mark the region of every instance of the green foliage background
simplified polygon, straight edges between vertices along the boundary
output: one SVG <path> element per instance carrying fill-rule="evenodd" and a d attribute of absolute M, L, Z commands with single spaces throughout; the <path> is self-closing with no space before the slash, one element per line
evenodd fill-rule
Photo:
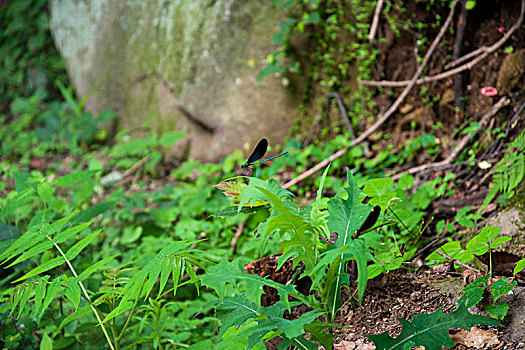
<path fill-rule="evenodd" d="M 49 32 L 48 2 L 43 0 L 19 0 L 0 4 L 1 43 L 0 96 L 0 263 L 0 337 L 6 349 L 31 348 L 122 348 L 265 348 L 261 340 L 279 336 L 285 345 L 316 349 L 315 341 L 330 349 L 333 336 L 325 332 L 333 326 L 335 313 L 342 306 L 341 293 L 342 286 L 355 285 L 354 303 L 362 303 L 368 279 L 401 267 L 425 241 L 421 237 L 424 213 L 433 199 L 452 194 L 453 174 L 426 183 L 411 192 L 414 178 L 405 174 L 396 185 L 384 174 L 385 169 L 401 166 L 421 153 L 432 155 L 440 150 L 435 136 L 427 133 L 413 139 L 401 153 L 387 147 L 370 160 L 367 155 L 375 146 L 365 142 L 326 168 L 324 174 L 288 191 L 271 178 L 283 169 L 300 172 L 349 143 L 349 135 L 337 128 L 328 143 L 316 142 L 303 148 L 298 140 L 290 140 L 284 147 L 290 154 L 274 161 L 248 182 L 228 183 L 229 198 L 222 193 L 221 180 L 236 175 L 236 167 L 245 160 L 241 151 L 210 165 L 189 159 L 175 168 L 169 166 L 165 151 L 186 135 L 180 132 L 138 134 L 125 130 L 110 141 L 100 124 L 116 116 L 110 110 L 95 116 L 83 110 L 84 98 L 76 98 Z M 368 79 L 376 52 L 369 47 L 364 35 L 374 3 L 351 1 L 355 23 L 349 25 L 345 1 L 291 1 L 274 1 L 285 8 L 295 6 L 300 15 L 286 20 L 274 39 L 280 48 L 270 56 L 270 65 L 260 76 L 287 71 L 306 74 L 308 81 L 304 102 L 328 92 L 348 93 L 351 79 Z M 300 294 L 293 285 L 282 285 L 242 271 L 243 264 L 280 251 L 301 267 L 300 276 L 310 278 L 317 296 Z M 501 166 L 488 203 L 500 193 L 509 200 L 523 178 L 523 155 L 516 151 L 505 158 L 521 170 L 517 177 Z M 369 91 L 361 87 L 346 102 L 353 106 L 349 113 L 355 124 L 374 110 Z M 309 31 L 315 56 L 309 61 L 290 55 L 290 34 Z M 395 221 L 393 225 L 356 237 L 355 233 L 375 204 L 383 210 L 380 222 Z M 259 305 L 263 284 L 275 287 L 282 299 L 270 308 Z M 294 321 L 284 317 L 285 312 L 300 303 L 311 308 Z M 479 217 L 464 211 L 454 222 L 470 228 Z M 345 267 L 355 261 L 357 277 L 354 285 Z M 338 232 L 338 240 L 332 246 L 324 241 L 331 232 Z M 438 230 L 450 232 L 458 226 L 437 223 Z M 305 198 L 312 199 L 311 193 L 318 193 L 310 205 L 297 205 Z M 234 248 L 230 245 L 240 227 L 243 231 Z M 523 136 L 510 147 L 524 149 Z M 355 64 L 357 72 L 349 72 Z"/>

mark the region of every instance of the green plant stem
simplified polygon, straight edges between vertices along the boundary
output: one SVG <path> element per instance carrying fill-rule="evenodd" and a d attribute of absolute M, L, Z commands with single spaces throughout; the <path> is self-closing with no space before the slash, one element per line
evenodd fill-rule
<path fill-rule="evenodd" d="M 116 344 L 118 345 L 130 321 L 138 303 L 139 298 L 143 289 L 143 286 L 141 286 L 137 294 L 137 298 L 136 296 L 135 302 L 131 311 L 129 314 L 127 319 L 119 335 L 116 339 Z"/>
<path fill-rule="evenodd" d="M 90 305 L 100 325 L 104 335 L 111 349 L 116 350 L 115 349 L 101 319 L 97 309 L 93 304 L 87 292 L 80 280 L 78 283 Z M 54 245 L 59 252 L 65 260 L 70 269 L 75 277 L 78 277 L 77 273 L 64 253 L 58 245 L 53 241 L 49 235 L 46 235 L 46 238 L 53 242 Z"/>

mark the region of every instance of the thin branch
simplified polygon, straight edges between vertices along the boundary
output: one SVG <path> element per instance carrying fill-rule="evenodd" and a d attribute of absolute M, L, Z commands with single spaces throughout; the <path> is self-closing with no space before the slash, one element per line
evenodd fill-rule
<path fill-rule="evenodd" d="M 347 130 L 350 134 L 352 140 L 356 139 L 355 138 L 355 135 L 345 107 L 342 101 L 340 94 L 336 92 L 332 93 L 330 93 L 326 96 L 330 98 L 335 98 L 343 120 L 346 126 Z"/>
<path fill-rule="evenodd" d="M 425 83 L 432 82 L 444 79 L 459 73 L 471 69 L 490 54 L 494 52 L 506 42 L 510 37 L 521 25 L 523 21 L 525 6 L 525 0 L 522 0 L 521 12 L 517 22 L 516 22 L 502 38 L 492 45 L 488 47 L 478 49 L 481 53 L 478 57 L 467 63 L 457 68 L 435 75 L 426 77 L 416 80 L 416 86 Z M 397 87 L 401 87 L 406 86 L 412 82 L 408 80 L 403 81 L 361 81 L 358 83 L 368 86 Z M 461 58 L 457 61 L 465 59 Z"/>
<path fill-rule="evenodd" d="M 373 19 L 370 30 L 369 37 L 369 43 L 372 44 L 374 40 L 378 25 L 379 21 L 379 17 L 383 4 L 384 0 L 378 0 L 376 6 Z"/>
<path fill-rule="evenodd" d="M 477 273 L 481 272 L 481 271 L 476 269 L 457 260 L 445 254 L 438 250 L 436 250 L 436 254 L 437 253 L 445 258 L 458 265 L 465 268 L 473 271 Z"/>
<path fill-rule="evenodd" d="M 352 141 L 350 145 L 340 150 L 331 156 L 322 161 L 312 168 L 300 174 L 297 178 L 293 179 L 282 186 L 286 189 L 296 184 L 315 173 L 329 164 L 329 163 L 342 156 L 352 147 L 362 142 L 378 129 L 397 109 L 398 107 L 404 100 L 416 82 L 417 78 L 423 71 L 438 44 L 444 35 L 453 17 L 455 8 L 458 0 L 454 0 L 449 14 L 443 26 L 427 52 L 419 68 L 415 73 L 411 81 L 394 103 L 376 123 L 357 138 Z"/>
<path fill-rule="evenodd" d="M 234 252 L 235 252 L 237 243 L 243 232 L 244 226 L 245 226 L 245 222 L 241 222 L 243 223 L 239 224 L 238 228 L 231 242 L 231 247 L 233 251 Z"/>
<path fill-rule="evenodd" d="M 442 161 L 434 163 L 426 164 L 421 165 L 404 171 L 391 177 L 395 182 L 400 178 L 402 174 L 415 174 L 428 169 L 440 168 L 449 164 L 453 162 L 457 157 L 470 140 L 472 135 L 468 133 L 459 142 L 456 147 L 446 159 Z M 499 110 L 501 108 L 507 105 L 511 101 L 505 97 L 502 97 L 481 119 L 479 123 L 480 125 L 480 129 L 483 129 L 487 124 L 491 117 L 495 115 Z"/>

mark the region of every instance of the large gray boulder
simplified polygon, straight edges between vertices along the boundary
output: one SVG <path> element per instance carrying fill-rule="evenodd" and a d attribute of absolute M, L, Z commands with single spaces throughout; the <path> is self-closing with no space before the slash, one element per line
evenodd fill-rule
<path fill-rule="evenodd" d="M 86 108 L 96 113 L 108 108 L 116 111 L 119 116 L 119 128 L 132 129 L 146 125 L 159 134 L 172 130 L 186 130 L 190 134 L 173 148 L 177 156 L 187 155 L 206 161 L 215 160 L 248 143 L 252 146 L 263 136 L 268 137 L 271 145 L 282 142 L 293 120 L 294 109 L 301 101 L 283 83 L 284 78 L 274 77 L 264 79 L 260 85 L 255 84 L 257 73 L 265 65 L 264 58 L 275 49 L 271 44 L 271 37 L 278 29 L 283 16 L 282 9 L 274 6 L 272 1 L 219 0 L 121 1 L 99 0 L 51 0 L 51 29 L 56 45 L 64 58 L 74 87 L 79 96 L 92 95 L 87 101 Z"/>

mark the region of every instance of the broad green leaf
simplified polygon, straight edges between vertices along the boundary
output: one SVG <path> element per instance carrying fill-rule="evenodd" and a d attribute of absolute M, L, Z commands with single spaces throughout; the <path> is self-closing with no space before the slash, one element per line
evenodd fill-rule
<path fill-rule="evenodd" d="M 363 188 L 363 193 L 370 197 L 377 197 L 385 193 L 390 190 L 393 186 L 393 179 L 389 178 L 376 178 L 374 179 L 368 180 Z"/>
<path fill-rule="evenodd" d="M 43 182 L 37 185 L 37 192 L 39 196 L 42 200 L 48 204 L 51 204 L 54 191 L 54 189 L 50 184 L 46 182 Z"/>
<path fill-rule="evenodd" d="M 495 303 L 501 296 L 502 296 L 513 290 L 516 285 L 517 285 L 517 281 L 514 281 L 510 282 L 507 278 L 503 278 L 493 283 L 493 284 L 490 289 L 490 291 L 493 297 Z"/>
<path fill-rule="evenodd" d="M 405 348 L 404 345 L 410 342 L 411 346 L 424 346 L 426 350 L 441 350 L 443 346 L 451 348 L 455 345 L 449 335 L 449 329 L 453 327 L 460 327 L 468 331 L 471 326 L 479 324 L 484 325 L 491 325 L 503 327 L 500 323 L 487 317 L 478 315 L 473 315 L 469 313 L 465 305 L 461 302 L 456 311 L 446 314 L 442 313 L 440 309 L 431 314 L 426 314 L 414 315 L 411 322 L 404 319 L 399 319 L 402 325 L 402 330 L 399 336 L 395 338 L 389 336 L 388 332 L 375 335 L 364 335 L 368 338 L 373 341 L 377 350 L 401 350 Z"/>
<path fill-rule="evenodd" d="M 26 183 L 28 179 L 31 178 L 31 174 L 27 173 L 19 172 L 14 172 L 13 175 L 15 186 L 15 191 L 20 192 L 30 188 L 30 185 Z"/>
<path fill-rule="evenodd" d="M 496 304 L 490 304 L 485 307 L 485 312 L 487 312 L 490 316 L 499 320 L 502 320 L 507 314 L 509 308 L 509 304 L 507 303 L 500 303 Z"/>
<path fill-rule="evenodd" d="M 333 248 L 339 248 L 350 245 L 355 231 L 361 226 L 372 209 L 371 206 L 362 204 L 359 200 L 359 190 L 354 178 L 348 168 L 347 170 L 348 186 L 344 189 L 349 197 L 345 200 L 338 196 L 331 199 L 328 203 L 328 211 L 330 215 L 328 223 L 329 230 L 338 234 L 338 238 Z M 344 281 L 345 269 L 345 263 L 343 262 L 337 266 L 335 274 L 335 279 L 330 292 L 329 309 L 332 323 L 336 312 L 341 305 L 340 295 L 341 287 Z M 366 285 L 359 285 L 360 295 L 366 286 Z M 340 261 L 347 259 L 349 257 L 342 254 Z"/>
<path fill-rule="evenodd" d="M 522 259 L 517 262 L 513 272 L 514 276 L 515 275 L 525 269 L 525 258 L 523 259 Z"/>
<path fill-rule="evenodd" d="M 502 244 L 511 240 L 511 237 L 507 236 L 500 236 L 495 239 L 494 239 L 490 245 L 491 249 L 495 249 L 501 246 Z"/>
<path fill-rule="evenodd" d="M 472 238 L 466 245 L 466 250 L 471 253 L 477 255 L 482 255 L 487 252 L 489 247 L 489 243 L 498 236 L 500 232 L 500 228 L 491 226 L 487 226 L 482 229 L 480 233 Z"/>
<path fill-rule="evenodd" d="M 102 170 L 100 168 L 95 170 L 89 170 L 71 173 L 56 179 L 52 182 L 54 185 L 62 187 L 70 186 L 82 181 L 86 181 Z"/>
<path fill-rule="evenodd" d="M 460 242 L 456 241 L 452 241 L 445 244 L 437 250 L 440 251 L 446 255 L 459 261 L 466 264 L 470 262 L 474 257 L 474 256 L 470 251 L 466 251 L 461 248 Z M 449 260 L 436 252 L 434 252 L 427 256 L 426 260 L 432 260 L 444 262 L 449 261 Z"/>
<path fill-rule="evenodd" d="M 53 342 L 51 338 L 46 334 L 48 333 L 44 333 L 42 337 L 42 339 L 40 343 L 40 350 L 52 350 L 53 348 Z"/>
<path fill-rule="evenodd" d="M 169 131 L 171 132 L 164 133 L 159 139 L 159 144 L 163 147 L 170 147 L 172 146 L 178 141 L 187 135 L 187 131 Z"/>

